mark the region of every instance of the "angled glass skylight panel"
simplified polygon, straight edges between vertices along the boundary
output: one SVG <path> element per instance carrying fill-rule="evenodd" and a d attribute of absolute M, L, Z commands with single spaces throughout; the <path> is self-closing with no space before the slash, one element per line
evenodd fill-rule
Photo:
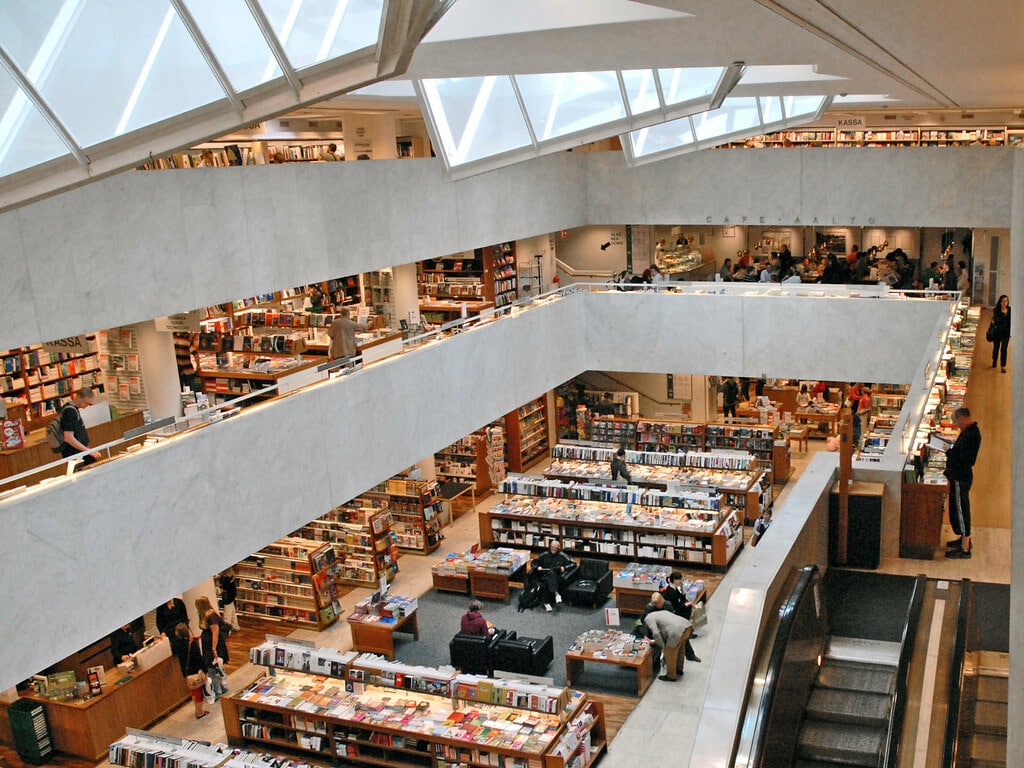
<path fill-rule="evenodd" d="M 536 138 L 540 142 L 557 137 L 580 132 L 600 124 L 622 119 L 627 115 L 615 71 L 517 75 L 515 78 Z"/>
<path fill-rule="evenodd" d="M 821 110 L 826 97 L 817 95 L 809 95 L 807 96 L 787 96 L 783 98 L 786 119 L 793 119 L 816 115 Z"/>
<path fill-rule="evenodd" d="M 640 70 L 626 70 L 621 72 L 631 112 L 635 115 L 659 109 L 661 105 L 655 82 L 655 73 L 647 68 Z"/>
<path fill-rule="evenodd" d="M 492 76 L 425 80 L 421 83 L 439 139 L 449 165 L 453 167 L 494 155 L 531 146 L 531 137 L 514 91 L 510 76 Z"/>
<path fill-rule="evenodd" d="M 693 67 L 689 68 L 659 69 L 657 72 L 666 105 L 671 105 L 709 99 L 715 94 L 724 72 L 724 67 Z"/>
<path fill-rule="evenodd" d="M 695 141 L 689 116 L 629 132 L 627 135 L 632 155 L 637 158 L 653 155 L 663 152 L 693 145 Z"/>
<path fill-rule="evenodd" d="M 16 62 L 58 115 L 79 144 L 85 147 L 111 138 L 128 129 L 166 118 L 223 97 L 222 91 L 168 1 L 106 3 L 65 0 L 31 57 L 22 52 Z M 174 76 L 158 84 L 149 81 L 155 70 Z"/>
<path fill-rule="evenodd" d="M 384 0 L 260 0 L 260 4 L 294 68 L 299 69 L 371 46 L 375 46 L 379 37 Z"/>
<path fill-rule="evenodd" d="M 0 175 L 7 175 L 53 159 L 68 154 L 69 150 L 6 70 L 0 67 Z"/>
<path fill-rule="evenodd" d="M 267 73 L 267 64 L 273 55 L 244 0 L 185 0 L 185 3 L 236 91 L 242 91 L 259 85 L 281 74 L 276 65 Z"/>
<path fill-rule="evenodd" d="M 697 140 L 702 142 L 759 128 L 760 124 L 756 97 L 735 97 L 726 99 L 720 108 L 694 116 L 693 121 Z"/>
<path fill-rule="evenodd" d="M 761 111 L 761 120 L 764 125 L 780 122 L 784 119 L 785 115 L 782 109 L 782 99 L 777 96 L 761 96 L 759 100 Z"/>

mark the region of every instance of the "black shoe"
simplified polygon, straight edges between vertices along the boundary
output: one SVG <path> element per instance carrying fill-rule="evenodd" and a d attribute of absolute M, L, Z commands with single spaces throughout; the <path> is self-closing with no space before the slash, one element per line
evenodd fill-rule
<path fill-rule="evenodd" d="M 952 549 L 946 552 L 945 557 L 952 559 L 970 559 L 972 556 L 972 550 Z"/>
<path fill-rule="evenodd" d="M 685 657 L 687 661 L 696 662 L 694 663 L 699 663 L 702 661 L 700 657 L 694 655 L 692 656 L 687 656 Z"/>
<path fill-rule="evenodd" d="M 676 681 L 677 679 L 678 678 L 674 678 L 667 676 L 669 675 L 659 675 L 657 680 L 666 681 Z"/>
<path fill-rule="evenodd" d="M 946 548 L 961 548 L 961 538 L 957 538 L 953 539 L 946 542 Z"/>

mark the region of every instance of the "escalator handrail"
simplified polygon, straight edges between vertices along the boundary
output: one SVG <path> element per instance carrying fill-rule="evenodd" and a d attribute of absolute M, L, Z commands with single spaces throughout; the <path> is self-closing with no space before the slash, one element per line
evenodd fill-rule
<path fill-rule="evenodd" d="M 960 728 L 962 683 L 968 640 L 968 615 L 971 603 L 971 584 L 969 579 L 962 579 L 960 589 L 960 594 L 957 606 L 957 620 L 950 662 L 949 686 L 947 704 L 947 713 L 941 764 L 942 768 L 952 768 L 955 764 L 957 742 Z"/>
<path fill-rule="evenodd" d="M 757 711 L 754 731 L 751 738 L 750 758 L 747 764 L 753 768 L 760 768 L 768 729 L 767 725 L 774 701 L 775 689 L 783 663 L 792 631 L 797 607 L 808 594 L 815 581 L 820 581 L 820 573 L 816 565 L 808 565 L 803 568 L 789 596 L 779 608 L 779 622 L 766 670 L 764 687 Z"/>
<path fill-rule="evenodd" d="M 915 580 L 912 596 L 907 610 L 895 683 L 892 708 L 889 720 L 887 736 L 882 764 L 883 768 L 895 768 L 898 764 L 900 743 L 908 698 L 907 689 L 910 661 L 913 654 L 927 583 L 927 576 L 919 575 Z"/>

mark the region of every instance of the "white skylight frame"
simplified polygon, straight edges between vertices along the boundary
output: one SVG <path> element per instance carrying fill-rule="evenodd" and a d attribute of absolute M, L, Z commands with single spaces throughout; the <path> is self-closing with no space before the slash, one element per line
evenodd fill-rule
<path fill-rule="evenodd" d="M 801 95 L 729 97 L 720 106 L 701 113 L 631 131 L 621 136 L 623 152 L 629 165 L 637 166 L 751 137 L 799 126 L 819 120 L 832 102 L 833 96 L 817 94 L 810 96 Z M 756 124 L 740 126 L 709 134 L 709 130 L 715 120 L 729 120 L 730 112 L 740 107 L 749 110 L 751 106 L 756 108 Z M 794 110 L 790 115 L 786 105 L 787 100 L 821 99 L 819 105 L 811 112 Z M 652 136 L 663 142 L 658 149 L 648 150 L 645 145 Z M 674 134 L 675 140 L 671 138 L 665 134 Z M 776 113 L 780 117 L 772 119 Z"/>
<path fill-rule="evenodd" d="M 414 85 L 432 141 L 449 179 L 462 178 L 609 137 L 620 133 L 711 109 L 720 104 L 742 76 L 744 68 L 742 61 L 723 67 L 715 67 L 715 78 L 707 67 L 683 68 L 706 86 L 701 94 L 674 102 L 666 96 L 662 80 L 676 74 L 676 69 L 551 73 L 414 80 Z M 644 72 L 653 89 L 638 110 L 639 100 L 626 83 Z M 601 98 L 596 113 L 584 96 L 585 87 Z M 538 104 L 548 103 L 548 112 L 539 111 Z M 480 143 L 481 136 L 492 144 L 489 148 Z M 587 115 L 600 118 L 587 125 Z M 565 111 L 576 111 L 575 117 L 565 117 Z M 504 101 L 497 101 L 495 94 L 504 94 Z M 553 91 L 545 97 L 544 84 Z"/>

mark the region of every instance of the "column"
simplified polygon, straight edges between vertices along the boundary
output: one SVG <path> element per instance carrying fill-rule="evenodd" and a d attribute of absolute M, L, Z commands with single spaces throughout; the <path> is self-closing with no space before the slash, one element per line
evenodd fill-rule
<path fill-rule="evenodd" d="M 403 319 L 409 322 L 411 313 L 415 310 L 413 317 L 418 317 L 418 288 L 415 262 L 393 267 L 393 294 L 395 306 L 396 319 Z"/>
<path fill-rule="evenodd" d="M 146 321 L 133 326 L 137 336 L 147 404 L 154 421 L 164 418 L 181 414 L 180 386 L 172 332 L 156 331 L 153 321 Z"/>

